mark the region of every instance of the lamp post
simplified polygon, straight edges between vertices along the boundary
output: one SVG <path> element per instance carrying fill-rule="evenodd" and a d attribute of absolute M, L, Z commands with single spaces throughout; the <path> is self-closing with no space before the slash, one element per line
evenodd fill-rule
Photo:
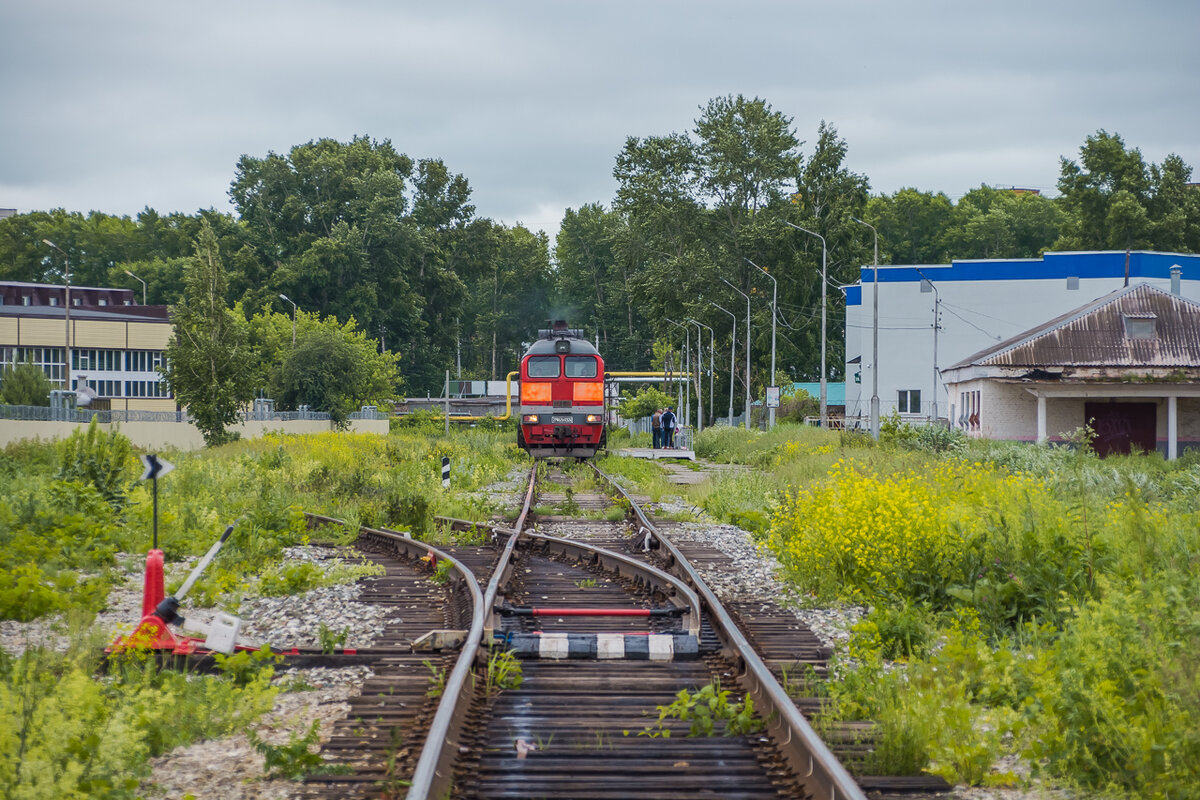
<path fill-rule="evenodd" d="M 143 292 L 143 306 L 146 306 L 147 290 L 147 285 L 145 281 L 127 269 L 125 268 L 124 273 L 138 281 L 142 284 Z"/>
<path fill-rule="evenodd" d="M 878 378 L 879 362 L 878 339 L 878 295 L 879 289 L 878 274 L 878 235 L 875 227 L 856 217 L 851 217 L 852 220 L 871 229 L 874 236 L 873 285 L 873 310 L 872 381 L 872 394 L 870 402 L 870 428 L 873 439 L 878 440 L 880 431 L 880 405 L 878 393 Z"/>
<path fill-rule="evenodd" d="M 736 343 L 737 328 L 736 315 L 714 302 L 709 301 L 711 305 L 731 316 L 732 320 L 731 351 L 730 392 L 728 415 L 728 425 L 732 428 L 734 389 L 734 378 Z"/>
<path fill-rule="evenodd" d="M 697 360 L 696 373 L 697 395 L 697 432 L 702 431 L 704 422 L 703 415 L 703 367 L 702 326 L 700 322 L 690 318 L 686 318 L 686 322 L 697 326 Z M 711 401 L 711 388 L 710 390 L 710 403 Z"/>
<path fill-rule="evenodd" d="M 933 375 L 931 415 L 932 423 L 937 424 L 937 398 L 939 373 L 938 368 L 938 338 L 940 305 L 940 298 L 938 290 L 935 284 L 923 274 L 918 267 L 917 272 L 925 282 L 929 284 L 935 296 L 933 327 Z"/>
<path fill-rule="evenodd" d="M 65 290 L 64 307 L 65 317 L 64 382 L 64 388 L 69 391 L 73 389 L 71 382 L 71 356 L 70 315 L 70 282 L 69 257 L 63 249 L 47 239 L 42 239 L 43 243 L 62 253 L 65 265 Z"/>
<path fill-rule="evenodd" d="M 292 332 L 292 344 L 295 345 L 296 339 L 296 324 L 297 306 L 295 302 L 290 300 L 285 294 L 279 294 L 279 298 L 293 305 Z"/>
<path fill-rule="evenodd" d="M 822 244 L 821 291 L 821 348 L 820 401 L 820 426 L 826 429 L 828 420 L 827 403 L 826 346 L 827 311 L 826 307 L 827 279 L 827 248 L 824 236 L 784 220 L 784 224 L 820 239 Z"/>
<path fill-rule="evenodd" d="M 746 299 L 747 305 L 746 362 L 745 389 L 745 427 L 748 431 L 751 425 L 750 416 L 750 347 L 751 331 L 750 324 L 751 306 L 749 296 L 745 293 L 738 289 L 731 283 L 723 278 L 720 278 L 724 283 Z"/>
<path fill-rule="evenodd" d="M 689 319 L 689 321 L 705 329 L 709 330 L 710 334 L 710 366 L 709 370 L 710 376 L 710 410 L 709 419 L 711 424 L 714 419 L 713 407 L 714 391 L 715 335 L 712 328 L 696 320 Z"/>
<path fill-rule="evenodd" d="M 776 360 L 776 327 L 777 305 L 777 280 L 764 269 L 747 258 L 744 260 L 772 280 L 773 284 L 772 313 L 772 341 L 771 364 L 771 374 L 769 385 L 774 385 L 775 380 Z M 773 428 L 775 423 L 776 410 L 773 406 L 768 409 L 769 417 L 769 428 Z"/>
<path fill-rule="evenodd" d="M 690 425 L 690 377 L 688 377 L 690 356 L 690 330 L 687 326 L 664 317 L 664 320 L 683 329 L 685 336 L 684 348 L 683 351 L 685 355 L 681 360 L 681 367 L 683 367 L 683 382 L 686 387 L 686 393 L 683 406 L 684 418 L 684 426 Z"/>

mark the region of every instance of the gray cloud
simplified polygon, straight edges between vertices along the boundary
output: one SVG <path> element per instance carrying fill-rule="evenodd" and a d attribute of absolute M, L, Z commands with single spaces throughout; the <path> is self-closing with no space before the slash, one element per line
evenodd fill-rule
<path fill-rule="evenodd" d="M 1110 0 L 977 4 L 957 2 L 629 2 L 584 3 L 472 0 L 436 8 L 393 2 L 213 2 L 197 5 L 53 1 L 0 7 L 0 104 L 0 206 L 137 213 L 146 204 L 164 212 L 229 207 L 226 193 L 239 155 L 279 152 L 314 138 L 371 135 L 415 157 L 438 157 L 470 179 L 480 215 L 554 231 L 564 207 L 612 199 L 612 161 L 626 138 L 688 130 L 707 99 L 730 92 L 763 97 L 794 119 L 799 137 L 812 143 L 821 118 L 835 125 L 849 145 L 848 165 L 869 177 L 876 192 L 911 186 L 957 195 L 983 182 L 1054 188 L 1060 156 L 1074 157 L 1086 136 L 1101 128 L 1117 132 L 1154 162 L 1175 151 L 1191 165 L 1200 162 L 1195 94 L 1200 57 L 1191 42 L 1200 14 L 1192 2 L 1158 2 L 1137 8 Z"/>

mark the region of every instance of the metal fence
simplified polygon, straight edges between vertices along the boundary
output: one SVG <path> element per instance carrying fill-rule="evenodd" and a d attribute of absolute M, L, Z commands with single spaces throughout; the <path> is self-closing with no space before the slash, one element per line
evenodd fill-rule
<path fill-rule="evenodd" d="M 652 418 L 648 416 L 638 419 L 622 419 L 622 426 L 632 433 L 639 433 L 652 434 Z M 676 429 L 675 444 L 678 449 L 693 450 L 693 441 L 694 431 L 692 427 L 681 426 Z"/>
<path fill-rule="evenodd" d="M 9 405 L 0 405 L 0 418 L 25 421 L 62 421 L 76 423 L 88 423 L 93 419 L 102 424 L 117 422 L 194 422 L 193 418 L 185 411 L 110 410 L 64 407 Z M 241 421 L 329 420 L 332 416 L 327 412 L 306 410 L 264 413 L 261 409 L 241 413 Z M 350 419 L 386 419 L 388 415 L 375 411 L 368 412 L 364 410 L 350 414 Z"/>

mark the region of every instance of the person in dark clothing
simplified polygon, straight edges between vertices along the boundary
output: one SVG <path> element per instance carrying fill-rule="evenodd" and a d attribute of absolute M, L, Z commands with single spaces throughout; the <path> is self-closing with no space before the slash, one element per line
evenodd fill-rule
<path fill-rule="evenodd" d="M 663 413 L 663 409 L 657 409 L 652 416 L 652 449 L 657 449 L 661 447 L 663 443 L 663 431 L 661 422 L 661 418 Z"/>
<path fill-rule="evenodd" d="M 668 407 L 662 416 L 661 420 L 665 442 L 664 447 L 670 449 L 675 447 L 674 439 L 677 424 L 677 420 L 672 407 Z"/>

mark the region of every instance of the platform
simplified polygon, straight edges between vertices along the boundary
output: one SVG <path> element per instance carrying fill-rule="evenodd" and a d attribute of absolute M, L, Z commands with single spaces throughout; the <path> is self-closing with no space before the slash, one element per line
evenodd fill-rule
<path fill-rule="evenodd" d="M 657 449 L 640 447 L 621 448 L 617 454 L 627 457 L 649 459 L 653 460 L 662 459 L 680 459 L 696 461 L 695 451 L 690 449 L 673 449 L 661 448 Z"/>

